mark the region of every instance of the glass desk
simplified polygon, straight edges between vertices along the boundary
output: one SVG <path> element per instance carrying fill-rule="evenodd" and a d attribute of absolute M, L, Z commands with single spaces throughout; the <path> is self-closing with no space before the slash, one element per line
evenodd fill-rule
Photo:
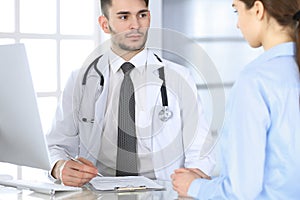
<path fill-rule="evenodd" d="M 177 200 L 175 199 L 182 200 L 191 200 L 191 198 L 178 197 L 177 193 L 173 190 L 171 182 L 163 181 L 155 181 L 164 186 L 166 190 L 158 191 L 154 191 L 146 190 L 148 191 L 130 192 L 118 192 L 120 193 L 112 192 L 107 192 L 93 191 L 89 189 L 85 188 L 81 191 L 77 192 L 59 192 L 52 196 L 34 192 L 27 190 L 20 190 L 13 188 L 8 187 L 0 186 L 0 200 L 42 200 L 46 199 L 51 200 L 93 200 Z"/>

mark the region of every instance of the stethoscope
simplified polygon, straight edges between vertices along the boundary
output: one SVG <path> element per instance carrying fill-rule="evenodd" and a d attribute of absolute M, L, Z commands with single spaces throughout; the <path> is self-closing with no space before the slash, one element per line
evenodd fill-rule
<path fill-rule="evenodd" d="M 161 95 L 162 103 L 163 106 L 161 110 L 158 114 L 159 119 L 164 122 L 168 121 L 173 115 L 172 111 L 169 108 L 168 103 L 168 99 L 166 87 L 165 78 L 164 67 L 162 67 L 158 69 L 159 74 L 159 78 L 163 81 L 160 91 L 161 91 Z M 89 72 L 92 68 L 94 69 L 100 78 L 99 85 L 100 83 L 100 88 L 103 88 L 104 84 L 104 77 L 100 70 L 97 67 L 98 62 L 103 55 L 97 57 L 88 67 L 85 72 L 83 78 L 82 83 L 83 89 L 86 86 Z M 88 118 L 82 118 L 82 121 L 85 122 L 89 122 L 93 123 L 94 121 L 93 119 L 91 120 L 86 119 Z M 162 63 L 162 60 L 155 54 L 154 54 L 158 61 Z"/>

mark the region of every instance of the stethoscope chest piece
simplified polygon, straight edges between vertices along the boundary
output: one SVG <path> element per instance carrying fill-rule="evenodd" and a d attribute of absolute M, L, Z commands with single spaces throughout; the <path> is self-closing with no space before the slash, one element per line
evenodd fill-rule
<path fill-rule="evenodd" d="M 172 111 L 169 110 L 168 106 L 163 106 L 162 110 L 158 113 L 158 115 L 161 121 L 165 122 L 169 120 L 171 117 L 172 119 L 173 114 Z"/>

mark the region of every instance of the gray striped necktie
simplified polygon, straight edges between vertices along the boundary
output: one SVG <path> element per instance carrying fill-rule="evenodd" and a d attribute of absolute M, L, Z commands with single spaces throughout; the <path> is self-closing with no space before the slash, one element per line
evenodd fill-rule
<path fill-rule="evenodd" d="M 131 79 L 129 74 L 134 67 L 134 65 L 129 62 L 125 62 L 121 67 L 125 76 L 121 85 L 119 103 L 118 126 L 118 144 L 117 157 L 116 172 L 116 176 L 134 176 L 138 175 L 137 170 L 136 140 L 135 113 L 135 106 L 134 87 Z"/>

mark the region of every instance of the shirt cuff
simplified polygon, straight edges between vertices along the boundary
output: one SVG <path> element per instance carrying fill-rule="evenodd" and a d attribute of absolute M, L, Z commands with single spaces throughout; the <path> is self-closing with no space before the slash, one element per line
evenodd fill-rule
<path fill-rule="evenodd" d="M 202 181 L 202 179 L 198 178 L 200 179 L 195 179 L 191 184 L 188 190 L 188 196 L 195 198 L 197 198 L 199 191 L 201 187 Z"/>
<path fill-rule="evenodd" d="M 53 182 L 58 183 L 60 184 L 60 180 L 55 178 L 56 177 L 52 176 L 52 172 L 55 165 L 59 160 L 56 161 L 51 164 L 51 168 L 48 172 L 48 176 L 49 180 Z"/>
<path fill-rule="evenodd" d="M 195 198 L 202 199 L 212 199 L 212 197 L 218 195 L 218 189 L 220 182 L 220 177 L 216 176 L 218 177 L 210 177 L 212 178 L 211 180 L 199 178 L 200 179 L 195 179 L 191 184 L 188 190 L 188 195 Z"/>
<path fill-rule="evenodd" d="M 51 173 L 52 172 L 52 168 L 49 172 L 48 170 L 48 179 L 53 182 L 56 183 L 60 183 L 60 181 L 54 177 L 53 177 Z"/>

